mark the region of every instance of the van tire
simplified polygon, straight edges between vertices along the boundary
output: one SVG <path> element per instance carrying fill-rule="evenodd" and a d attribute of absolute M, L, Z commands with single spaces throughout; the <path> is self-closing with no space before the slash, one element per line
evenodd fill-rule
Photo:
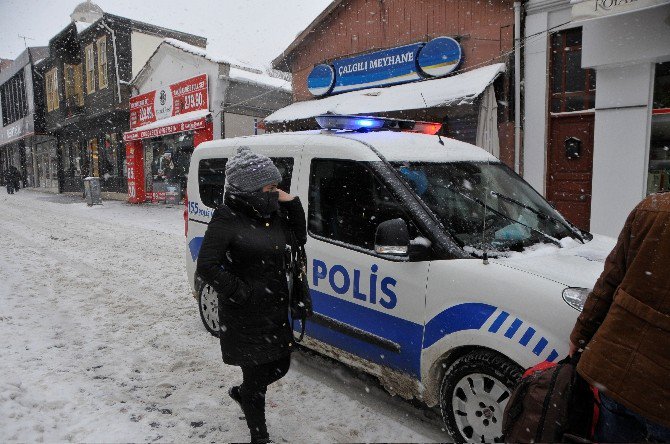
<path fill-rule="evenodd" d="M 209 285 L 203 285 L 200 289 L 198 296 L 199 313 L 200 313 L 201 320 L 207 331 L 215 337 L 219 337 L 218 303 L 218 296 L 215 290 Z"/>
<path fill-rule="evenodd" d="M 441 414 L 447 430 L 456 442 L 502 442 L 502 428 L 503 410 L 513 390 L 521 376 L 523 369 L 513 362 L 499 353 L 489 350 L 477 350 L 457 359 L 444 374 L 440 386 L 439 397 Z M 475 389 L 480 387 L 484 389 L 478 393 Z M 478 382 L 481 386 L 477 387 Z"/>

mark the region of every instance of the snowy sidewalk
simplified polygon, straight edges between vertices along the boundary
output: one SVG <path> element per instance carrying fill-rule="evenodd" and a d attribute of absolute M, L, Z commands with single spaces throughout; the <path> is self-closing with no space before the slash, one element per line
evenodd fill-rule
<path fill-rule="evenodd" d="M 226 388 L 241 381 L 239 368 L 222 365 L 218 341 L 203 330 L 185 275 L 182 207 L 136 206 L 107 200 L 103 206 L 87 207 L 84 202 L 23 190 L 11 196 L 0 190 L 0 405 L 0 441 L 175 442 L 237 442 L 249 439 L 237 405 L 226 396 Z M 375 383 L 323 358 L 295 353 L 289 375 L 269 388 L 267 415 L 271 437 L 277 442 L 440 441 L 450 439 L 435 419 L 426 419 L 423 411 L 387 394 Z"/>

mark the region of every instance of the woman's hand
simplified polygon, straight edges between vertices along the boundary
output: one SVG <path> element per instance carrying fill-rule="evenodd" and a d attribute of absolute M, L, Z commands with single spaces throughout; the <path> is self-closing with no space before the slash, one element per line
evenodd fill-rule
<path fill-rule="evenodd" d="M 279 196 L 278 198 L 279 202 L 286 202 L 291 201 L 296 197 L 280 189 L 277 189 Z"/>

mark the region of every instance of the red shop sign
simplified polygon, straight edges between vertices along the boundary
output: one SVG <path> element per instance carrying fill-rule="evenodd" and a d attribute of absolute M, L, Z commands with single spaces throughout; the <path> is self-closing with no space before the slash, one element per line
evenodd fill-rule
<path fill-rule="evenodd" d="M 198 76 L 175 83 L 166 88 L 156 90 L 134 97 L 130 98 L 130 130 L 166 118 L 189 112 L 208 109 L 208 82 L 206 73 Z"/>
<path fill-rule="evenodd" d="M 199 130 L 206 127 L 206 118 L 201 118 L 199 119 L 180 123 L 172 124 L 150 129 L 134 131 L 129 131 L 123 135 L 123 139 L 127 142 L 141 139 L 157 137 L 165 135 L 188 131 Z"/>

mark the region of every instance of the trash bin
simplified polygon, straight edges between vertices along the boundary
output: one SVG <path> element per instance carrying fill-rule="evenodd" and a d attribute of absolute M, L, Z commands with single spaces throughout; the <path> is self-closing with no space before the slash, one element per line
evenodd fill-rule
<path fill-rule="evenodd" d="M 87 204 L 90 206 L 95 205 L 102 205 L 100 182 L 100 180 L 98 177 L 88 177 L 84 179 L 84 187 Z"/>

